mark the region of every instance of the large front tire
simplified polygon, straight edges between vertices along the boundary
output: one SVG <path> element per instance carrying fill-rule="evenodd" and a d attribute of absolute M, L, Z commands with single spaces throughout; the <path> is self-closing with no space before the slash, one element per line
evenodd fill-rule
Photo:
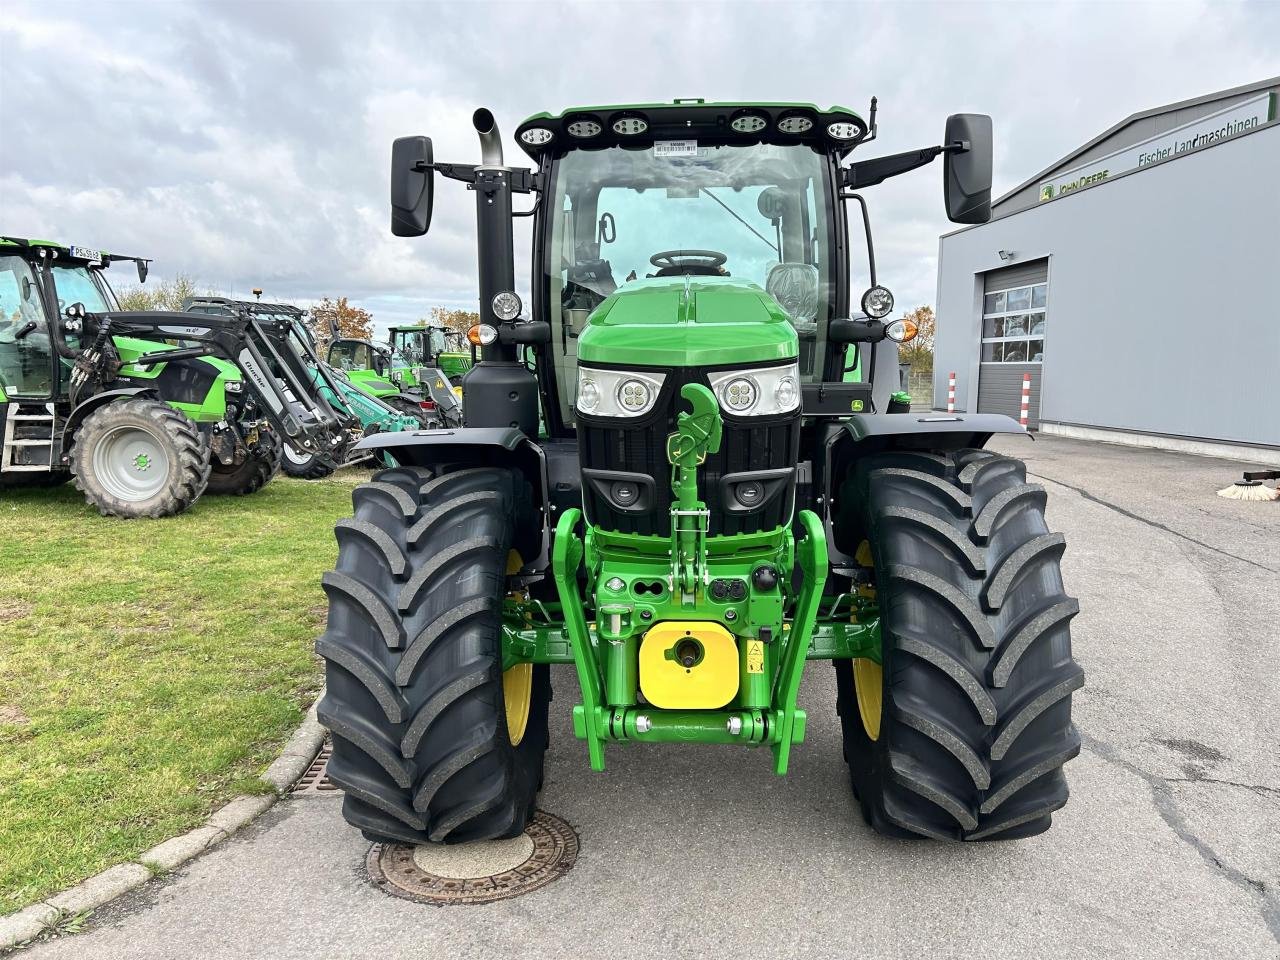
<path fill-rule="evenodd" d="M 212 463 L 206 492 L 215 495 L 246 496 L 255 493 L 268 483 L 280 470 L 283 453 L 283 443 L 274 431 L 264 429 L 260 432 L 256 451 L 248 454 L 240 465 L 223 466 L 214 458 Z"/>
<path fill-rule="evenodd" d="M 102 515 L 127 519 L 173 516 L 188 509 L 205 491 L 210 472 L 209 447 L 195 425 L 185 414 L 162 402 L 146 399 L 132 399 L 109 403 L 86 416 L 75 435 L 71 452 L 71 471 L 77 488 Z"/>
<path fill-rule="evenodd" d="M 868 458 L 855 472 L 851 500 L 860 504 L 856 526 L 870 544 L 881 619 L 883 669 L 869 660 L 837 662 L 838 707 L 853 787 L 867 821 L 878 831 L 893 836 L 963 840 L 1014 839 L 1044 832 L 1069 795 L 1062 766 L 1079 752 L 1080 739 L 1071 721 L 1071 693 L 1083 686 L 1083 672 L 1071 657 L 1069 622 L 1079 607 L 1064 591 L 1060 570 L 1064 539 L 1046 529 L 1044 488 L 1028 483 L 1022 462 L 977 449 L 952 454 L 890 453 Z"/>
<path fill-rule="evenodd" d="M 415 843 L 483 840 L 519 835 L 533 811 L 548 738 L 549 671 L 545 665 L 502 670 L 502 611 L 509 560 L 527 499 L 521 476 L 503 468 L 466 469 L 434 479 L 420 468 L 392 468 L 354 490 L 355 517 L 338 523 L 339 554 L 336 569 L 322 578 L 330 604 L 327 630 L 317 642 L 317 651 L 326 661 L 327 690 L 317 713 L 334 735 L 329 777 L 344 790 L 344 818 L 371 839 Z"/>

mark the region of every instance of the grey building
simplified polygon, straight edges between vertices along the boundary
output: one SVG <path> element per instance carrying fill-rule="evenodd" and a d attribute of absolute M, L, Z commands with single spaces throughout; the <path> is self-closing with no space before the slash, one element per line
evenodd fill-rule
<path fill-rule="evenodd" d="M 1132 115 L 995 201 L 992 221 L 945 235 L 940 240 L 933 406 L 945 410 L 950 373 L 956 376 L 956 410 L 1019 414 L 1024 378 L 1030 374 L 1029 426 L 1053 433 L 1220 454 L 1280 464 L 1280 122 L 1276 119 L 1280 77 Z"/>

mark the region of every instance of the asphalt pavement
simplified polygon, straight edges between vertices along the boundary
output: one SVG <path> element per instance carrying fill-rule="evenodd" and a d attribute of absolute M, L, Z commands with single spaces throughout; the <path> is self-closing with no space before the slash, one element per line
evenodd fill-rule
<path fill-rule="evenodd" d="M 854 808 L 840 751 L 831 667 L 811 662 L 800 695 L 809 718 L 807 741 L 795 749 L 788 777 L 773 777 L 767 752 L 713 747 L 613 747 L 604 774 L 593 774 L 568 722 L 576 686 L 571 670 L 558 668 L 543 807 L 574 825 L 582 839 L 578 863 L 569 874 L 524 897 L 482 906 L 428 907 L 388 896 L 371 885 L 364 867 L 369 844 L 342 822 L 337 796 L 309 795 L 281 802 L 247 830 L 180 870 L 97 912 L 81 933 L 28 948 L 29 959 L 146 960 L 153 958 L 516 958 L 1083 957 L 1280 958 L 1280 503 L 1231 502 L 1214 496 L 1245 464 L 1045 437 L 1003 439 L 994 446 L 1024 458 L 1050 492 L 1050 524 L 1069 538 L 1063 572 L 1082 609 L 1073 626 L 1075 655 L 1086 671 L 1086 687 L 1075 695 L 1075 714 L 1085 749 L 1067 768 L 1073 797 L 1046 835 L 1010 843 L 966 845 L 882 840 L 870 832 Z"/>

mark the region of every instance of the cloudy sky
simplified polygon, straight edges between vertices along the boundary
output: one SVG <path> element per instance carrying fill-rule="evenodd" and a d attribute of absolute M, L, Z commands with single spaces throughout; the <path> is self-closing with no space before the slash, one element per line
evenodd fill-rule
<path fill-rule="evenodd" d="M 726 100 L 797 100 L 864 108 L 873 94 L 880 98 L 880 137 L 867 156 L 935 144 L 949 112 L 986 112 L 995 118 L 997 196 L 1133 111 L 1280 74 L 1280 4 L 966 3 L 465 3 L 100 2 L 79 4 L 6 0 L 0 24 L 0 230 L 152 257 L 154 277 L 184 273 L 217 290 L 241 295 L 258 285 L 272 298 L 305 302 L 324 296 L 348 296 L 384 323 L 417 318 L 433 305 L 470 306 L 475 297 L 472 199 L 458 184 L 439 182 L 432 234 L 421 240 L 397 240 L 388 233 L 387 166 L 393 137 L 426 132 L 442 161 L 478 162 L 469 115 L 478 104 L 491 107 L 507 136 L 508 158 L 522 159 L 509 134 L 528 114 L 582 104 L 655 101 L 694 96 Z M 937 236 L 948 227 L 941 210 L 940 168 L 936 165 L 870 190 L 880 273 L 904 307 L 934 301 Z M 527 232 L 516 236 L 527 265 Z"/>

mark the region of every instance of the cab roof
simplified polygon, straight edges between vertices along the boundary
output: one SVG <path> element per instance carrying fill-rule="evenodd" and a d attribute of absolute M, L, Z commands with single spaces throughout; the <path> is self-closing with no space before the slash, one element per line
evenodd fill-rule
<path fill-rule="evenodd" d="M 646 146 L 658 141 L 687 140 L 719 144 L 736 143 L 808 144 L 823 150 L 833 150 L 844 156 L 869 136 L 870 128 L 858 113 L 838 105 L 824 110 L 811 103 L 737 102 L 710 102 L 700 99 L 678 99 L 670 103 L 659 103 L 574 107 L 556 115 L 541 113 L 527 118 L 516 130 L 516 140 L 530 157 L 539 161 L 543 155 L 575 148 L 595 148 L 619 145 Z"/>
<path fill-rule="evenodd" d="M 151 259 L 108 253 L 100 250 L 46 240 L 20 238 L 5 235 L 0 237 L 0 252 L 11 252 L 27 253 L 42 249 L 52 249 L 58 258 L 76 260 L 86 263 L 98 263 L 105 267 L 114 262 L 123 261 L 130 261 L 142 264 L 149 264 Z"/>

